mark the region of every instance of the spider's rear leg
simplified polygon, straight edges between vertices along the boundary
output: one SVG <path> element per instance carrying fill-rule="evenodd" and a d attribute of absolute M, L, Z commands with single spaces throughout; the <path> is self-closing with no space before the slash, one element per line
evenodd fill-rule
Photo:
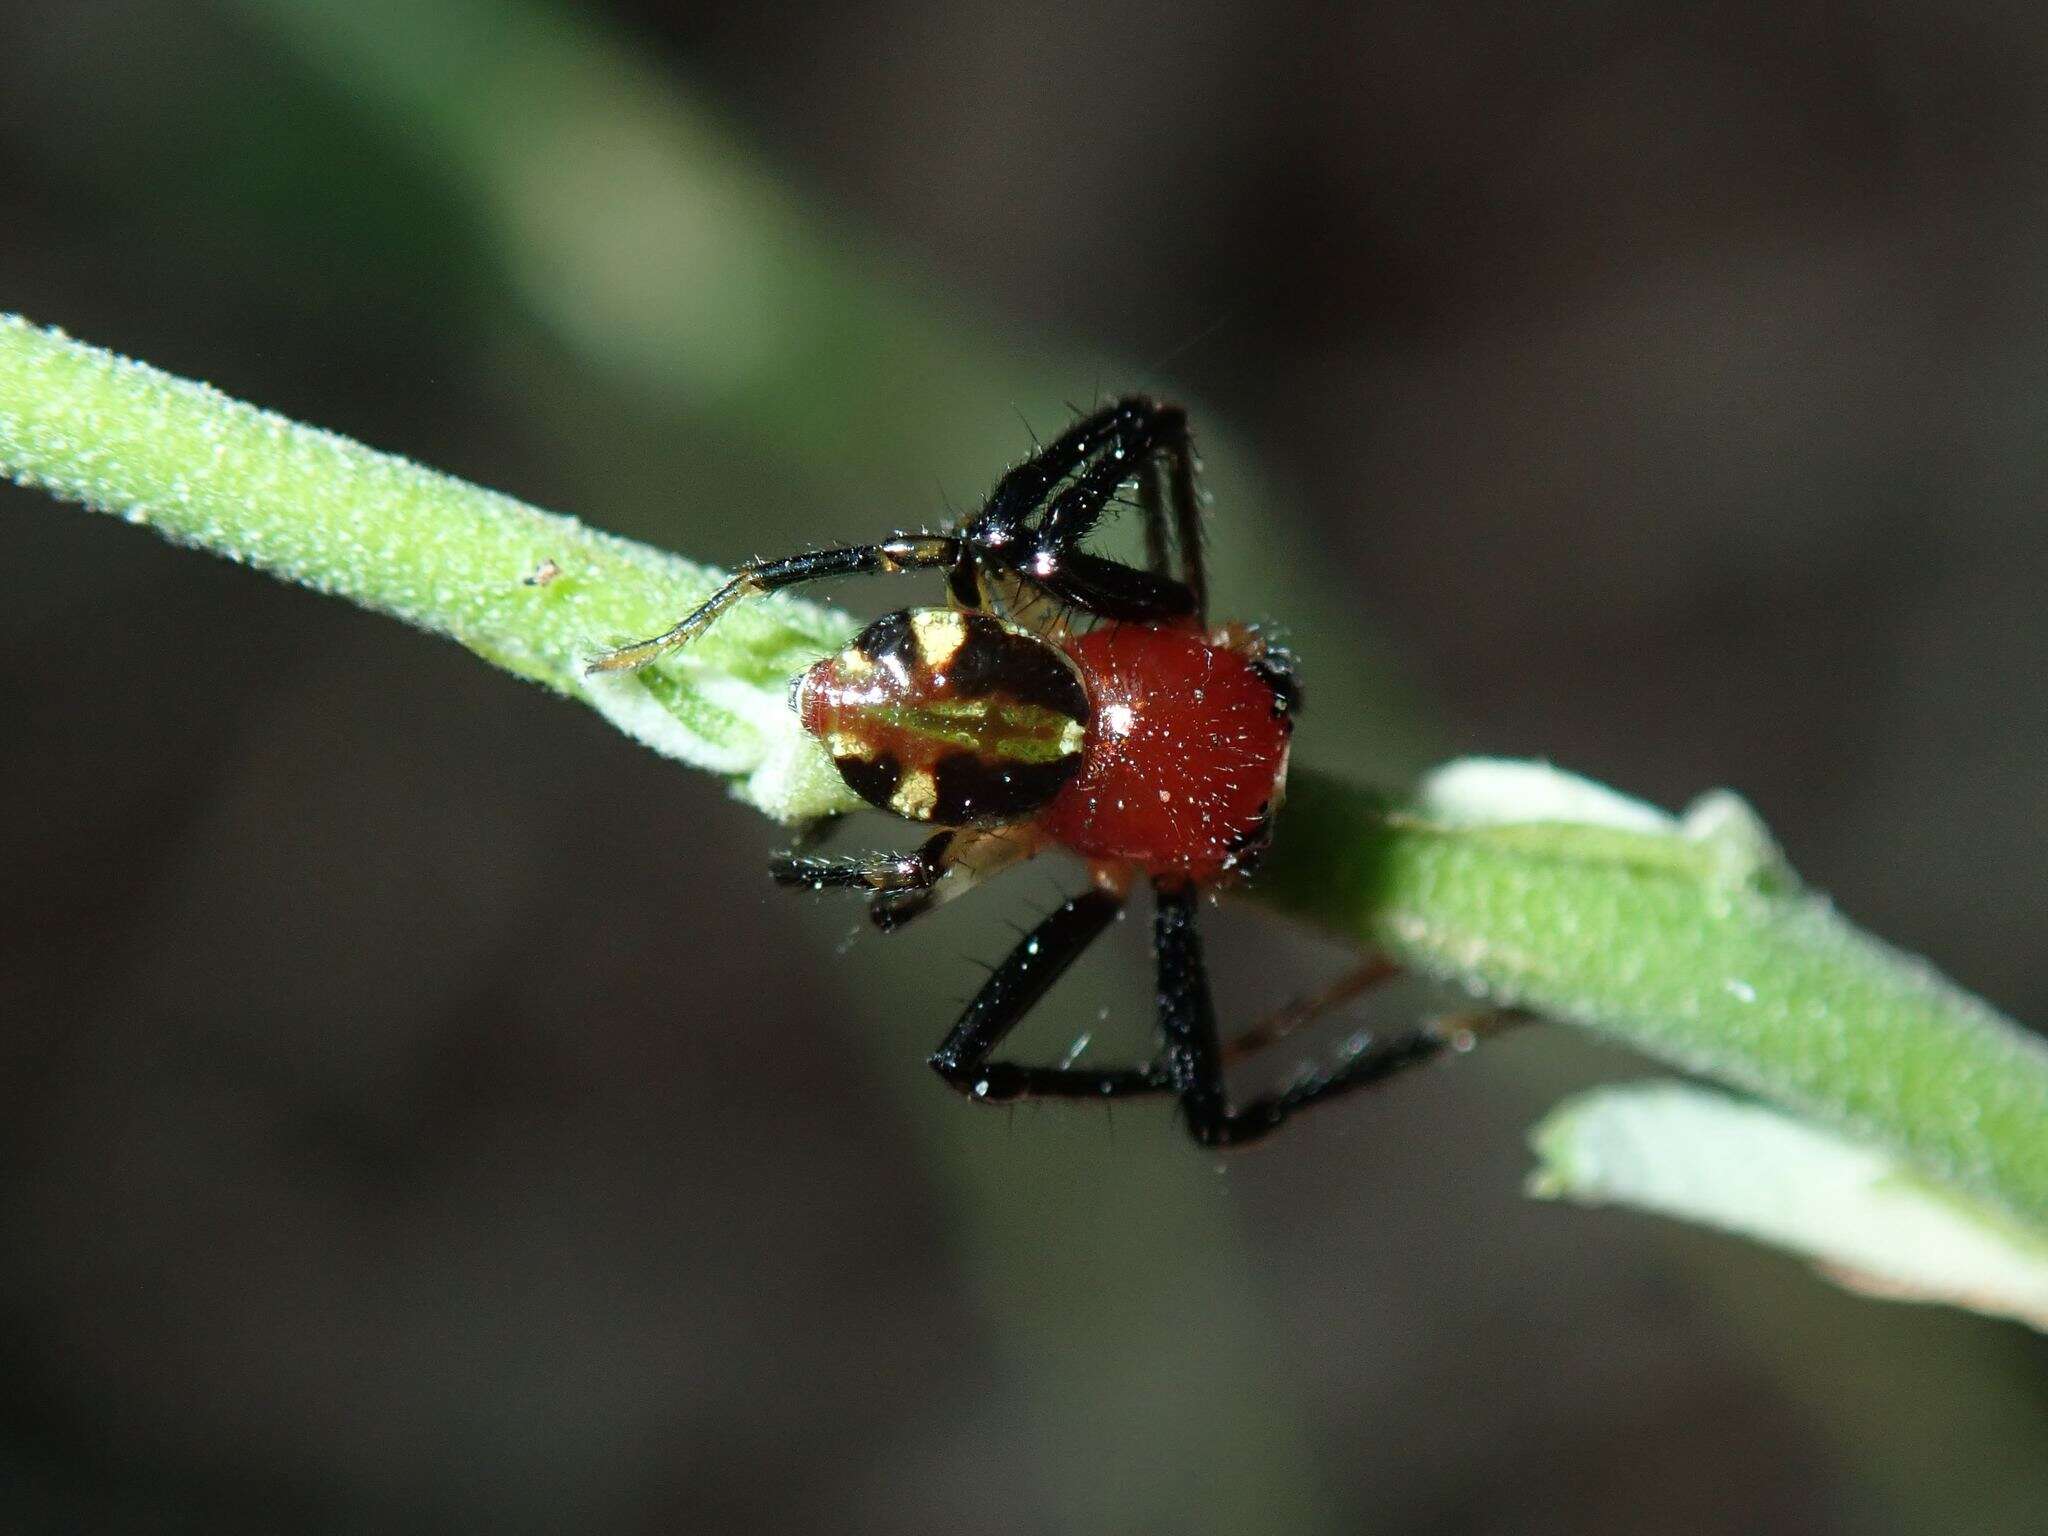
<path fill-rule="evenodd" d="M 1158 970 L 1159 1023 L 1166 1042 L 1166 1066 L 1175 1092 L 1179 1095 L 1189 1135 L 1207 1147 L 1239 1146 L 1265 1137 L 1302 1109 L 1381 1082 L 1469 1042 L 1470 1037 L 1509 1026 L 1523 1016 L 1512 1012 L 1459 1016 L 1367 1042 L 1341 1056 L 1334 1065 L 1301 1078 L 1286 1089 L 1232 1107 L 1223 1078 L 1224 1049 L 1220 1044 L 1195 918 L 1199 895 L 1191 886 L 1156 883 L 1155 947 Z M 1386 979 L 1370 966 L 1337 984 L 1363 991 L 1359 978 Z M 1268 1035 L 1275 1040 L 1306 1018 Z"/>
<path fill-rule="evenodd" d="M 1091 1069 L 1068 1066 L 1027 1066 L 990 1059 L 1003 1040 L 1122 910 L 1123 897 L 1098 887 L 1066 901 L 1031 931 L 993 972 L 929 1061 L 948 1085 L 983 1103 L 1038 1097 L 1103 1099 L 1162 1094 L 1173 1090 L 1162 1066 L 1118 1069 Z"/>
<path fill-rule="evenodd" d="M 844 575 L 903 572 L 934 568 L 964 568 L 971 563 L 961 539 L 948 535 L 908 535 L 873 544 L 816 551 L 771 561 L 755 561 L 742 566 L 705 601 L 663 633 L 600 653 L 587 659 L 586 674 L 635 670 L 702 635 L 722 614 L 742 600 L 811 581 Z"/>
<path fill-rule="evenodd" d="M 1400 966 L 1383 957 L 1373 956 L 1316 992 L 1294 999 L 1219 1045 L 1224 1064 L 1237 1063 L 1265 1050 L 1305 1028 L 1329 1012 L 1357 998 L 1373 988 L 1401 974 Z"/>
<path fill-rule="evenodd" d="M 1223 1064 L 1232 1066 L 1275 1046 L 1341 1006 L 1364 995 L 1373 988 L 1404 974 L 1401 966 L 1382 956 L 1373 956 L 1315 992 L 1291 1001 L 1220 1043 Z M 1442 1037 L 1455 1050 L 1535 1017 L 1520 1010 L 1502 1008 L 1473 1010 L 1435 1015 L 1414 1028 Z"/>

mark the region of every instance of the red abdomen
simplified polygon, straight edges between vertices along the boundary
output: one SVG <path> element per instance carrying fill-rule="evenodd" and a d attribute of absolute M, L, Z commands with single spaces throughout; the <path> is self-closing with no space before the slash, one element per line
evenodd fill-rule
<path fill-rule="evenodd" d="M 1284 783 L 1290 723 L 1276 706 L 1274 691 L 1244 658 L 1190 630 L 1111 625 L 1071 639 L 1064 647 L 1079 670 L 1091 704 L 1083 766 L 1046 809 L 1040 824 L 1049 837 L 1086 858 L 1135 861 L 1153 875 L 1181 874 L 1199 882 L 1213 879 L 1231 864 L 1233 855 L 1258 839 Z"/>

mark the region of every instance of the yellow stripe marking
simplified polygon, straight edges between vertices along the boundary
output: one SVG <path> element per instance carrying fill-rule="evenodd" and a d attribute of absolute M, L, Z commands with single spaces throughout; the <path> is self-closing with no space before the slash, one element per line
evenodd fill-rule
<path fill-rule="evenodd" d="M 846 757 L 870 761 L 875 755 L 874 746 L 869 740 L 850 732 L 836 731 L 829 734 L 826 744 L 829 754 L 835 758 Z"/>
<path fill-rule="evenodd" d="M 911 820 L 930 819 L 938 806 L 938 796 L 935 778 L 929 770 L 914 769 L 905 774 L 891 799 L 891 806 L 899 814 Z"/>
<path fill-rule="evenodd" d="M 914 614 L 911 623 L 920 660 L 925 667 L 934 669 L 946 666 L 967 642 L 968 628 L 965 616 L 958 612 L 947 610 L 928 610 Z"/>

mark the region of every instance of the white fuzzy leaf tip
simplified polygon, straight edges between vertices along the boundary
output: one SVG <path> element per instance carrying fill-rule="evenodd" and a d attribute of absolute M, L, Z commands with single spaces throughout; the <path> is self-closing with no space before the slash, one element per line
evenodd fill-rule
<path fill-rule="evenodd" d="M 1679 1082 L 1654 1082 L 1597 1089 L 1566 1101 L 1531 1133 L 1540 1164 L 1530 1180 L 1531 1194 L 1592 1204 L 1615 1203 L 1720 1227 L 1806 1256 L 1831 1278 L 1859 1292 L 1893 1299 L 1946 1302 L 2048 1329 L 2048 1244 L 1993 1212 L 1931 1189 L 1890 1155 L 1757 1104 Z"/>

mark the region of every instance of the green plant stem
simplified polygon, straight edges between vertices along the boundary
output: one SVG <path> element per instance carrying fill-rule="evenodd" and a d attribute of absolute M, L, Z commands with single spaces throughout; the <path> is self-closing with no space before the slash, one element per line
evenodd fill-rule
<path fill-rule="evenodd" d="M 1949 1186 L 1968 1190 L 2048 1228 L 2048 1047 L 1924 963 L 1860 932 L 1821 897 L 1735 867 L 1717 869 L 1710 851 L 1657 835 L 1588 827 L 1439 827 L 1398 814 L 1377 797 L 1320 774 L 1299 774 L 1292 789 L 1277 854 L 1258 882 L 1258 898 L 1504 1002 L 1599 1030 L 1667 1063 L 1724 1081 L 1895 1152 Z"/>
<path fill-rule="evenodd" d="M 739 777 L 739 793 L 772 814 L 791 820 L 858 805 L 803 742 L 780 702 L 789 675 L 852 632 L 850 619 L 815 605 L 781 598 L 734 614 L 677 669 L 621 679 L 586 679 L 581 664 L 594 649 L 661 630 L 714 587 L 723 574 L 231 399 L 218 392 L 0 314 L 0 472 L 49 493 L 446 636 L 507 671 L 597 707 L 623 729 L 681 761 Z"/>
<path fill-rule="evenodd" d="M 1663 1060 L 1721 1079 L 1896 1152 L 1933 1179 L 2048 1228 L 2048 1047 L 1927 967 L 1861 934 L 1742 840 L 1574 824 L 1471 826 L 1423 820 L 1329 776 L 1298 773 L 1275 862 L 1254 889 L 1256 897 L 1498 1000 L 1599 1029 Z M 844 808 L 851 802 L 781 705 L 785 679 L 852 627 L 827 609 L 780 600 L 748 606 L 663 669 L 593 686 L 578 665 L 592 647 L 657 630 L 709 588 L 716 573 L 275 416 L 15 319 L 0 319 L 0 473 L 446 635 L 508 670 L 590 703 L 661 751 L 738 778 L 748 799 L 785 818 Z"/>

